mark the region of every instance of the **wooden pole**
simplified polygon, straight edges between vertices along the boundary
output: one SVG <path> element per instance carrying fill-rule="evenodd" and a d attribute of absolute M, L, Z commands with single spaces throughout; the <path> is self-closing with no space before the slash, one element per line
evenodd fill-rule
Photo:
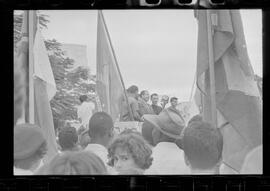
<path fill-rule="evenodd" d="M 212 28 L 212 24 L 211 19 L 210 10 L 206 10 L 207 20 L 208 41 L 208 48 L 209 66 L 210 84 L 210 90 L 211 108 L 211 119 L 212 123 L 216 128 L 217 126 L 217 122 L 216 105 L 216 96 L 215 81 L 215 77 L 214 62 L 213 43 L 212 35 L 213 33 Z"/>
<path fill-rule="evenodd" d="M 36 16 L 36 12 L 34 11 L 29 11 L 29 77 L 29 98 L 28 96 L 29 102 L 29 122 L 31 123 L 35 123 L 34 98 L 34 81 L 33 77 L 34 71 L 34 57 L 33 53 L 34 39 L 36 26 L 35 25 L 34 17 Z"/>
<path fill-rule="evenodd" d="M 128 108 L 129 114 L 131 118 L 132 121 L 134 121 L 134 117 L 129 104 L 127 95 L 122 76 L 120 72 L 119 66 L 117 61 L 114 49 L 112 45 L 112 44 L 109 33 L 107 27 L 102 11 L 100 11 L 102 10 L 98 11 L 98 15 L 99 13 L 104 24 L 105 28 L 107 34 L 111 49 L 112 49 L 113 56 L 115 61 L 117 70 L 118 70 L 118 74 L 119 74 L 122 85 L 124 90 L 123 89 L 125 98 Z"/>
<path fill-rule="evenodd" d="M 207 21 L 208 39 L 208 50 L 209 64 L 209 68 L 210 86 L 210 91 L 211 97 L 210 95 L 211 103 L 211 117 L 212 123 L 214 126 L 214 127 L 218 128 L 217 125 L 217 121 L 216 102 L 216 97 L 215 78 L 215 73 L 214 66 L 215 62 L 214 61 L 213 42 L 212 36 L 214 31 L 213 31 L 212 27 L 212 23 L 210 10 L 207 10 L 206 14 L 207 16 Z M 220 173 L 219 169 L 220 167 L 219 165 L 215 167 L 215 174 L 219 174 Z"/>

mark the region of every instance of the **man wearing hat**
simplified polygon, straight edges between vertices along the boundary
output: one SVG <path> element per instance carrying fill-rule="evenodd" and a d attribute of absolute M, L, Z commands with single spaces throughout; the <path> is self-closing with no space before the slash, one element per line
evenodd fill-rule
<path fill-rule="evenodd" d="M 152 138 L 154 146 L 153 150 L 153 161 L 152 165 L 144 174 L 189 174 L 189 168 L 185 163 L 183 150 L 181 148 L 181 140 L 183 136 L 182 132 L 184 128 L 184 124 L 182 119 L 176 111 L 165 109 L 158 115 L 145 115 L 145 120 L 152 124 L 153 129 L 152 132 Z"/>
<path fill-rule="evenodd" d="M 40 127 L 36 125 L 32 124 L 19 124 L 21 125 L 16 125 L 14 129 L 14 175 L 32 175 L 34 172 L 39 166 L 43 157 L 44 157 L 47 151 L 47 144 L 46 140 L 43 135 Z"/>

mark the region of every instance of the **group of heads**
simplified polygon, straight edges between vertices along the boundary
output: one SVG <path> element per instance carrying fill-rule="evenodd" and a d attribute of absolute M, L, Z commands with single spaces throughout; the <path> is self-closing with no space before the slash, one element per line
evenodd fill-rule
<path fill-rule="evenodd" d="M 153 105 L 157 105 L 159 101 L 159 95 L 156 93 L 152 93 L 150 97 L 150 95 L 148 90 L 142 90 L 139 95 L 139 90 L 137 86 L 133 85 L 127 89 L 127 93 L 130 95 L 131 95 L 137 99 L 140 97 L 142 99 L 146 102 L 148 102 L 150 98 Z M 161 105 L 165 105 L 164 106 L 169 102 L 169 97 L 167 95 L 163 95 L 161 98 Z M 174 97 L 171 97 L 170 100 L 171 105 L 175 107 L 177 106 L 178 102 L 178 98 Z"/>
<path fill-rule="evenodd" d="M 182 127 L 178 121 L 177 123 L 177 115 L 171 110 L 164 110 L 160 115 L 156 116 L 152 116 L 150 115 L 145 117 L 145 120 L 142 126 L 142 134 L 145 139 L 150 145 L 155 146 L 161 142 L 171 142 L 175 143 L 178 147 L 184 151 L 185 159 L 186 164 L 188 165 L 193 173 L 208 172 L 215 173 L 221 162 L 222 158 L 223 138 L 221 133 L 219 129 L 214 127 L 209 123 L 203 121 L 201 116 L 198 115 L 193 117 L 189 122 L 187 127 Z"/>

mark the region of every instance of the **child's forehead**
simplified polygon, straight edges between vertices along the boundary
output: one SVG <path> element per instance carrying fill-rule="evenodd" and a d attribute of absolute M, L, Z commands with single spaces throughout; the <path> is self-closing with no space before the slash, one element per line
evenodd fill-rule
<path fill-rule="evenodd" d="M 129 156 L 130 154 L 130 153 L 127 147 L 117 147 L 115 150 L 115 155 L 120 156 Z"/>

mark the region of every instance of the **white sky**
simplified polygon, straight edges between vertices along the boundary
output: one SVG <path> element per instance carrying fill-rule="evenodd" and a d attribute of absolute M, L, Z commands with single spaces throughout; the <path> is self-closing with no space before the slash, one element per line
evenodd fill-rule
<path fill-rule="evenodd" d="M 193 10 L 104 10 L 103 12 L 108 28 L 116 55 L 126 88 L 133 84 L 139 86 L 139 91 L 146 89 L 151 93 L 165 94 L 178 97 L 180 101 L 188 101 L 193 83 L 196 68 L 197 42 L 197 22 L 193 14 Z M 97 14 L 97 10 L 63 10 L 59 11 L 55 10 L 46 11 L 42 11 L 42 13 L 49 15 L 50 22 L 47 29 L 42 31 L 45 38 L 50 39 L 54 38 L 60 42 L 87 45 L 88 56 L 88 60 L 92 73 L 96 73 L 96 48 Z M 242 17 L 249 56 L 255 73 L 262 77 L 262 15 L 260 10 L 241 10 Z"/>

